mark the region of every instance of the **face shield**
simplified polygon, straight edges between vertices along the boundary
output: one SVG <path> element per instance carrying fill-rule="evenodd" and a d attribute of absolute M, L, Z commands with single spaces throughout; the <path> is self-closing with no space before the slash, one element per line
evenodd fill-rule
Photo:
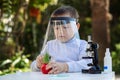
<path fill-rule="evenodd" d="M 74 37 L 74 38 L 78 38 L 79 40 L 79 36 L 78 29 L 76 23 L 76 19 L 68 17 L 51 17 L 49 21 L 46 33 L 45 38 L 43 45 L 43 47 L 44 47 L 47 41 L 56 39 L 63 43 L 68 42 L 70 40 Z"/>

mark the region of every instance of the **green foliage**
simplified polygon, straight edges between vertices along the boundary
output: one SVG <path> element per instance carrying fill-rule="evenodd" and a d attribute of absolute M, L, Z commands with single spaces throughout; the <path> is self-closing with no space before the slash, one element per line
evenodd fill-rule
<path fill-rule="evenodd" d="M 48 3 L 52 0 L 37 0 L 33 2 L 35 2 L 35 4 L 41 4 Z"/>
<path fill-rule="evenodd" d="M 116 51 L 112 51 L 112 59 L 113 63 L 112 61 L 113 67 L 113 72 L 114 70 L 116 74 L 120 74 L 120 43 L 115 45 L 116 49 Z"/>
<path fill-rule="evenodd" d="M 120 30 L 119 32 L 120 28 L 120 18 L 119 16 L 116 20 L 118 21 L 113 22 L 115 21 L 111 22 L 111 42 L 112 50 L 115 50 L 116 49 L 115 44 L 118 44 L 120 42 L 120 38 L 118 38 L 120 34 Z"/>
<path fill-rule="evenodd" d="M 80 27 L 79 31 L 80 35 L 81 38 L 87 40 L 87 36 L 86 38 L 87 35 L 92 33 L 92 29 L 91 22 L 92 22 L 90 17 L 86 17 L 84 20 L 80 20 Z"/>
<path fill-rule="evenodd" d="M 12 12 L 12 6 L 11 2 L 12 4 L 11 0 L 1 0 L 2 4 L 1 2 L 1 8 L 2 6 L 1 10 L 4 12 L 3 16 L 5 17 L 9 17 Z"/>
<path fill-rule="evenodd" d="M 54 4 L 58 1 L 56 0 L 31 0 L 29 5 L 30 7 L 34 7 L 40 9 L 40 11 L 44 11 L 49 5 Z"/>
<path fill-rule="evenodd" d="M 30 64 L 30 60 L 27 58 L 31 55 L 25 55 L 21 54 L 24 52 L 21 51 L 17 53 L 12 57 L 12 58 L 4 60 L 4 61 L 0 63 L 0 67 L 1 71 L 0 69 L 0 75 L 9 74 L 10 73 L 14 73 L 18 71 L 30 71 L 30 67 L 29 69 Z"/>

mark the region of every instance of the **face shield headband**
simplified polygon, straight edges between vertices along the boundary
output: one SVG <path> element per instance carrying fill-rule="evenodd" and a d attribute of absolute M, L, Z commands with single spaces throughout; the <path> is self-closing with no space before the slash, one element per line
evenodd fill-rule
<path fill-rule="evenodd" d="M 51 16 L 50 21 L 57 20 L 65 20 L 67 22 L 71 21 L 75 21 L 76 23 L 76 19 L 75 18 L 67 17 L 52 17 Z"/>

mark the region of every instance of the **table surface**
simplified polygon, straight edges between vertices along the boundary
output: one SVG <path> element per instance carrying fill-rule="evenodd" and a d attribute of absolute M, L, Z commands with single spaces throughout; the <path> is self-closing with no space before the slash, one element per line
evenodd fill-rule
<path fill-rule="evenodd" d="M 90 74 L 76 73 L 68 73 L 54 74 L 43 74 L 40 72 L 16 72 L 18 73 L 3 75 L 4 76 L 0 76 L 0 80 L 115 80 L 115 73 L 113 72 L 109 73 L 95 74 Z"/>

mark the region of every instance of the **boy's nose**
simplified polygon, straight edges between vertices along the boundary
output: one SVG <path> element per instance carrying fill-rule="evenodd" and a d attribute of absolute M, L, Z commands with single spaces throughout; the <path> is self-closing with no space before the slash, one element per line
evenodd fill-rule
<path fill-rule="evenodd" d="M 60 27 L 60 31 L 59 31 L 61 36 L 65 35 L 63 34 L 63 30 L 62 27 Z"/>

